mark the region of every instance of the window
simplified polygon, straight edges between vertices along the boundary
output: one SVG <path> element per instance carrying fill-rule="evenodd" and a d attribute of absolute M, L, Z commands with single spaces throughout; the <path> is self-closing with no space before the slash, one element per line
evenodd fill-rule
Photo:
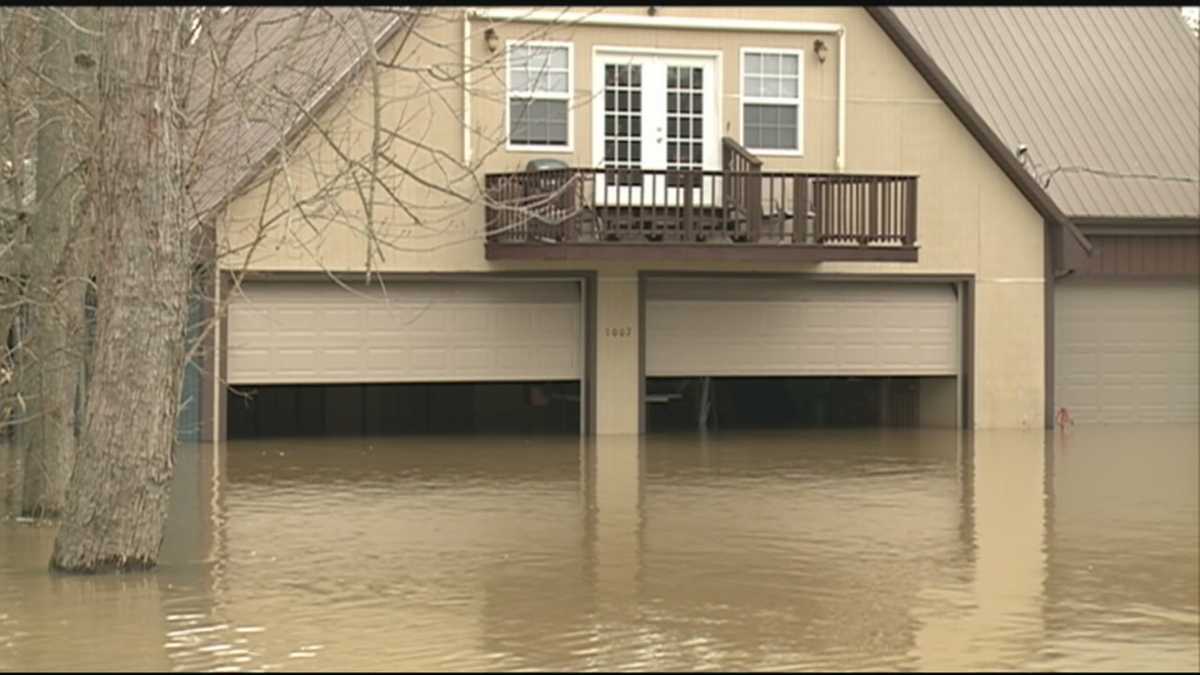
<path fill-rule="evenodd" d="M 742 120 L 743 128 L 742 143 L 747 149 L 772 154 L 802 154 L 803 51 L 798 50 L 742 50 Z"/>
<path fill-rule="evenodd" d="M 508 145 L 510 149 L 570 149 L 571 142 L 571 48 L 568 43 L 509 43 L 507 52 L 508 122 Z"/>

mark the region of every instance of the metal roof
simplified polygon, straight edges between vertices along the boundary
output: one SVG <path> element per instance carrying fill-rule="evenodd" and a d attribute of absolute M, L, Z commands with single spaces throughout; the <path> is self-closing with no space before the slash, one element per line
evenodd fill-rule
<path fill-rule="evenodd" d="M 196 174 L 190 189 L 197 213 L 203 215 L 238 191 L 263 168 L 263 164 L 299 128 L 307 113 L 313 113 L 355 69 L 372 44 L 385 42 L 409 13 L 398 8 L 310 7 L 236 7 L 219 15 L 210 25 L 211 37 L 201 33 L 194 45 L 200 55 L 188 84 L 191 130 L 203 136 L 198 140 L 195 161 Z"/>
<path fill-rule="evenodd" d="M 994 131 L 1015 153 L 1019 144 L 1027 146 L 1026 167 L 1043 182 L 1049 176 L 1047 191 L 1060 209 L 1071 217 L 1156 218 L 1200 218 L 1200 44 L 1184 25 L 1178 7 L 895 7 L 892 11 Z"/>

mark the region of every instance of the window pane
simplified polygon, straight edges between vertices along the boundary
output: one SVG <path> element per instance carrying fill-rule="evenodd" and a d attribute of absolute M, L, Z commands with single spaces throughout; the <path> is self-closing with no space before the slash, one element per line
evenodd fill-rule
<path fill-rule="evenodd" d="M 762 148 L 764 147 L 761 142 L 760 127 L 747 125 L 745 130 L 743 139 L 746 147 L 751 148 Z"/>
<path fill-rule="evenodd" d="M 746 77 L 746 86 L 744 95 L 749 96 L 762 96 L 763 85 L 762 84 L 762 79 L 758 77 Z"/>
<path fill-rule="evenodd" d="M 755 104 L 746 106 L 744 129 L 744 137 L 747 147 L 762 149 L 796 150 L 798 145 L 798 105 L 771 105 Z"/>
<path fill-rule="evenodd" d="M 781 126 L 779 131 L 780 135 L 779 141 L 780 147 L 795 150 L 798 146 L 797 129 L 793 119 L 792 124 Z"/>
<path fill-rule="evenodd" d="M 762 95 L 768 97 L 777 97 L 780 95 L 779 80 L 776 78 L 772 77 L 763 79 L 763 91 Z"/>
<path fill-rule="evenodd" d="M 512 91 L 523 92 L 528 91 L 529 84 L 527 75 L 523 69 L 518 71 L 513 71 L 510 76 L 510 88 Z"/>
<path fill-rule="evenodd" d="M 762 55 L 757 53 L 747 53 L 746 55 L 745 72 L 749 75 L 754 75 L 761 74 L 763 70 L 762 61 Z"/>
<path fill-rule="evenodd" d="M 769 75 L 778 74 L 780 71 L 780 56 L 777 54 L 767 54 L 763 56 L 763 70 L 764 74 Z"/>
<path fill-rule="evenodd" d="M 788 75 L 795 75 L 799 73 L 799 56 L 792 54 L 794 55 L 783 55 L 781 63 L 781 73 Z"/>
<path fill-rule="evenodd" d="M 510 142 L 517 144 L 536 144 L 567 145 L 568 107 L 565 101 L 546 101 L 519 99 L 510 101 Z"/>
<path fill-rule="evenodd" d="M 566 101 L 551 100 L 541 101 L 547 120 L 559 123 L 566 123 L 568 119 L 569 107 Z"/>
<path fill-rule="evenodd" d="M 527 101 L 519 100 L 512 100 L 510 103 L 510 140 L 514 143 L 527 143 L 529 134 L 527 121 L 528 111 Z"/>
<path fill-rule="evenodd" d="M 549 66 L 556 69 L 568 69 L 568 49 L 565 47 L 551 47 L 546 49 L 548 49 L 550 58 L 549 57 Z"/>
<path fill-rule="evenodd" d="M 564 122 L 552 122 L 546 125 L 546 136 L 547 142 L 552 145 L 567 145 L 567 124 Z"/>
<path fill-rule="evenodd" d="M 548 74 L 547 81 L 546 91 L 558 93 L 567 93 L 568 89 L 568 76 L 566 72 L 552 72 Z"/>
<path fill-rule="evenodd" d="M 791 77 L 782 79 L 781 84 L 782 87 L 780 95 L 784 97 L 793 98 L 798 97 L 798 83 L 797 79 Z"/>
<path fill-rule="evenodd" d="M 526 70 L 528 63 L 528 48 L 519 46 L 513 46 L 509 53 L 509 66 L 510 70 Z"/>

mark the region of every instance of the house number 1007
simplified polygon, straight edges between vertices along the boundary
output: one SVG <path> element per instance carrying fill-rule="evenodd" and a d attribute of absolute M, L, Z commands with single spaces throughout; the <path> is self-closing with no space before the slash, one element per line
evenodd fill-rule
<path fill-rule="evenodd" d="M 632 333 L 632 328 L 627 326 L 625 327 L 609 327 L 605 328 L 605 335 L 609 337 L 629 337 Z"/>

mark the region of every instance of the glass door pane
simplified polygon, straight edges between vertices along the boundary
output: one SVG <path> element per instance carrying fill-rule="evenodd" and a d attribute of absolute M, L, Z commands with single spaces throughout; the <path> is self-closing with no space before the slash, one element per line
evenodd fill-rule
<path fill-rule="evenodd" d="M 712 133 L 714 109 L 713 94 L 711 82 L 712 68 L 705 62 L 682 62 L 678 61 L 665 63 L 664 113 L 665 123 L 665 167 L 669 172 L 664 190 L 658 198 L 665 204 L 682 205 L 686 201 L 682 189 L 688 179 L 692 180 L 692 204 L 699 205 L 706 203 L 716 187 L 713 178 L 704 178 L 702 172 L 716 167 L 709 166 L 716 140 Z"/>

